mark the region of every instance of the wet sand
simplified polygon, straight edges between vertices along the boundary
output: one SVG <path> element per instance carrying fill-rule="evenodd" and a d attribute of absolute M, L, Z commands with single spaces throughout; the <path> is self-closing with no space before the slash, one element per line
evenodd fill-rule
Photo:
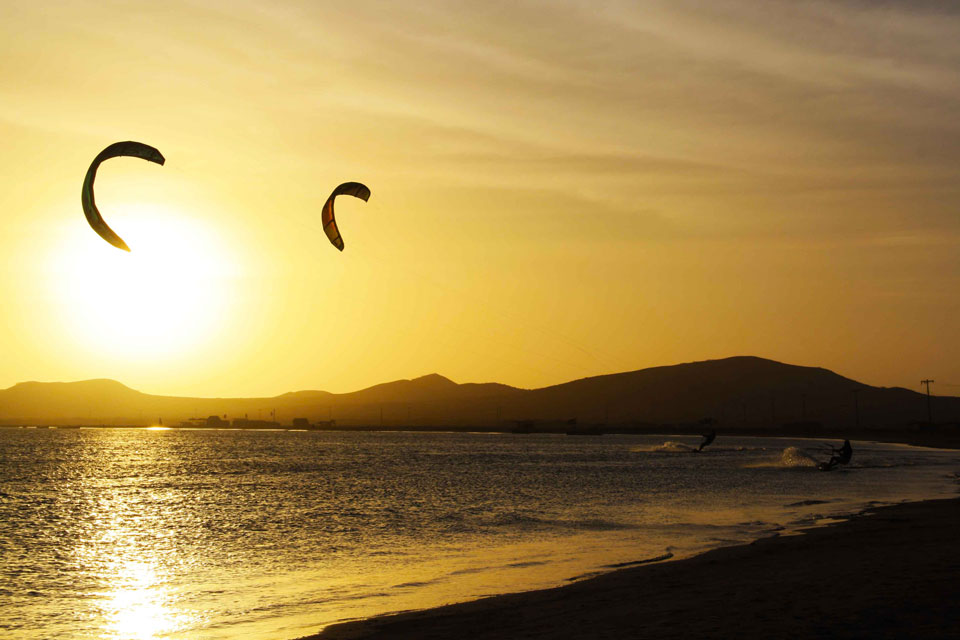
<path fill-rule="evenodd" d="M 554 589 L 499 596 L 432 609 L 384 616 L 331 626 L 309 640 L 384 639 L 417 639 L 616 638 L 960 638 L 960 498 L 883 507 L 838 524 L 806 531 L 803 535 L 769 538 L 742 546 L 718 549 L 690 559 L 629 568 Z"/>

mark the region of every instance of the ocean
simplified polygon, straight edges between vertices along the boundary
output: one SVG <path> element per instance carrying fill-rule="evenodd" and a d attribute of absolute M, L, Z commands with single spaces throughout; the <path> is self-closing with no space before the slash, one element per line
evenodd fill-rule
<path fill-rule="evenodd" d="M 703 453 L 694 453 L 697 437 L 520 435 L 516 434 L 0 428 L 0 636 L 15 638 L 202 639 L 238 638 L 290 640 L 342 620 L 561 584 L 622 566 L 692 555 L 708 549 L 801 530 L 849 516 L 871 506 L 957 495 L 960 452 L 855 441 L 851 465 L 828 473 L 816 471 L 816 462 L 828 459 L 827 441 L 719 436 Z"/>

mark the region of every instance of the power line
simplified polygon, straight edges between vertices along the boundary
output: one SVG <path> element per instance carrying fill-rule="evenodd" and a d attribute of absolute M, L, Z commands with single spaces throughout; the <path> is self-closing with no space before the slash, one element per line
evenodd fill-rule
<path fill-rule="evenodd" d="M 930 385 L 935 382 L 933 379 L 926 379 L 921 381 L 921 385 L 925 385 L 926 387 L 927 402 L 928 422 L 929 426 L 933 424 L 932 415 L 932 402 L 931 398 Z"/>

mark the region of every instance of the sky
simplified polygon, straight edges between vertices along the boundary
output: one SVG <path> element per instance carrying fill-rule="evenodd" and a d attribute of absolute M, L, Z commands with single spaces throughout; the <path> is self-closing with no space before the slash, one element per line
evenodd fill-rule
<path fill-rule="evenodd" d="M 960 10 L 947 3 L 919 1 L 750 2 L 737 0 L 626 2 L 198 2 L 4 1 L 0 6 L 0 321 L 0 388 L 26 380 L 116 379 L 147 393 L 207 396 L 272 395 L 299 389 L 349 390 L 438 371 L 458 382 L 495 381 L 532 388 L 592 375 L 748 354 L 826 368 L 871 384 L 918 389 L 921 378 L 935 378 L 934 392 L 960 394 L 960 325 Z M 95 193 L 104 218 L 133 251 L 113 249 L 89 228 L 80 209 L 80 186 L 91 159 L 118 139 L 157 146 L 167 159 L 165 167 L 125 157 L 101 165 Z M 365 182 L 373 192 L 369 203 L 341 197 L 336 212 L 347 249 L 338 253 L 324 237 L 319 212 L 333 186 L 348 180 Z"/>

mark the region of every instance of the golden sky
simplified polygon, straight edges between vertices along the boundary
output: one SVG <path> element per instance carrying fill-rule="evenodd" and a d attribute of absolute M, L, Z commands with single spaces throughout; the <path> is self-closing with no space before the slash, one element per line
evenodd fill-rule
<path fill-rule="evenodd" d="M 872 384 L 918 387 L 921 377 L 960 383 L 960 12 L 941 2 L 756 2 L 722 0 L 645 2 L 146 2 L 5 0 L 0 6 L 0 320 L 0 383 L 111 377 L 146 392 L 189 395 L 270 395 L 309 387 L 339 392 L 436 371 L 461 382 L 494 380 L 529 388 L 607 372 L 744 354 L 830 368 Z M 105 219 L 133 250 L 128 254 L 109 246 L 88 227 L 80 207 L 80 187 L 88 164 L 103 147 L 121 139 L 157 146 L 168 160 L 163 167 L 136 159 L 111 159 L 100 168 L 96 198 Z M 335 185 L 352 179 L 371 186 L 370 203 L 344 197 L 336 204 L 346 251 L 331 247 L 320 226 L 320 206 Z"/>

